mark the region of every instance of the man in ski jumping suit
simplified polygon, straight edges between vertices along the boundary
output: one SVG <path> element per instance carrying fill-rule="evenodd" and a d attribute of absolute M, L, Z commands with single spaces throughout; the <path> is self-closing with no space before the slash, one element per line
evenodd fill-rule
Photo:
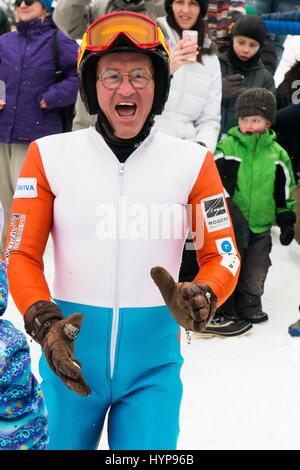
<path fill-rule="evenodd" d="M 111 449 L 175 449 L 179 431 L 179 413 L 182 391 L 180 372 L 182 362 L 179 340 L 179 324 L 187 330 L 203 331 L 217 308 L 230 294 L 236 285 L 239 269 L 239 257 L 220 179 L 211 153 L 198 144 L 168 136 L 152 129 L 154 115 L 161 113 L 168 94 L 170 80 L 168 47 L 161 31 L 151 19 L 132 12 L 120 12 L 107 15 L 95 21 L 84 35 L 78 60 L 82 96 L 89 113 L 98 115 L 96 127 L 40 139 L 31 144 L 15 193 L 6 250 L 10 288 L 15 301 L 24 317 L 26 330 L 41 344 L 44 352 L 40 366 L 43 390 L 49 414 L 49 449 L 97 449 L 105 417 L 108 411 L 108 441 Z M 177 283 L 183 248 L 188 229 L 188 212 L 190 212 L 201 269 L 193 282 Z M 42 257 L 50 231 L 54 241 L 55 281 L 53 297 L 44 278 Z M 79 337 L 75 340 L 84 317 L 84 321 Z"/>

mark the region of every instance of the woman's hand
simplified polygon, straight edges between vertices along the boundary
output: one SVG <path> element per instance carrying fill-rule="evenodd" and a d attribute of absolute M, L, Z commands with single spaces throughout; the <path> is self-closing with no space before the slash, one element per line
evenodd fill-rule
<path fill-rule="evenodd" d="M 43 109 L 47 109 L 47 104 L 45 100 L 46 99 L 41 99 L 40 103 L 40 107 Z"/>
<path fill-rule="evenodd" d="M 192 62 L 187 59 L 194 58 L 199 54 L 198 45 L 199 44 L 191 43 L 191 39 L 187 36 L 180 40 L 177 44 L 171 57 L 170 64 L 170 71 L 172 75 L 178 70 L 178 68 L 185 64 L 191 64 Z"/>
<path fill-rule="evenodd" d="M 3 110 L 6 104 L 3 100 L 0 100 L 0 111 Z"/>

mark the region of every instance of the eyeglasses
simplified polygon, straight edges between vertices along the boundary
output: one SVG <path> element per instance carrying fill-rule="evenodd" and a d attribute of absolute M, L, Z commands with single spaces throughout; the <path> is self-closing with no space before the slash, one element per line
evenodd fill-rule
<path fill-rule="evenodd" d="M 150 81 L 154 77 L 150 73 L 143 69 L 136 69 L 126 73 L 115 70 L 104 70 L 101 75 L 96 76 L 97 80 L 101 82 L 104 87 L 110 90 L 114 90 L 118 89 L 121 85 L 125 76 L 127 76 L 130 83 L 134 88 L 138 89 L 142 89 L 146 88 Z"/>
<path fill-rule="evenodd" d="M 24 2 L 26 6 L 30 6 L 37 1 L 39 0 L 16 0 L 15 2 L 15 6 L 18 7 L 20 7 L 23 1 L 24 1 Z"/>
<path fill-rule="evenodd" d="M 120 35 L 124 35 L 133 43 L 138 47 L 142 49 L 149 49 L 157 46 L 161 46 L 169 56 L 170 54 L 169 47 L 161 30 L 155 22 L 146 16 L 131 12 L 120 11 L 109 14 L 99 18 L 88 28 L 82 39 L 78 57 L 78 67 L 86 51 L 97 52 L 103 52 L 109 49 L 114 42 Z"/>

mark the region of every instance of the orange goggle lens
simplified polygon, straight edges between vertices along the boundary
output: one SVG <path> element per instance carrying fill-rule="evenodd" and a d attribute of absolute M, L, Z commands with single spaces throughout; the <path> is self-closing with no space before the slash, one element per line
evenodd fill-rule
<path fill-rule="evenodd" d="M 147 17 L 133 12 L 115 12 L 102 17 L 98 19 L 91 25 L 83 36 L 81 45 L 78 52 L 78 70 L 85 52 L 85 51 L 98 52 L 102 52 L 106 51 L 120 34 L 125 34 L 137 47 L 146 48 L 152 48 L 158 46 L 162 46 L 170 58 L 170 52 L 169 47 L 161 30 L 156 23 Z"/>
<path fill-rule="evenodd" d="M 113 15 L 113 14 L 103 17 L 94 23 L 87 31 L 88 41 L 88 48 L 95 49 L 106 49 L 120 33 L 126 34 L 135 44 L 142 46 L 154 46 L 159 42 L 158 35 L 158 28 L 156 24 L 149 19 L 141 15 L 127 14 L 121 14 L 120 13 Z"/>

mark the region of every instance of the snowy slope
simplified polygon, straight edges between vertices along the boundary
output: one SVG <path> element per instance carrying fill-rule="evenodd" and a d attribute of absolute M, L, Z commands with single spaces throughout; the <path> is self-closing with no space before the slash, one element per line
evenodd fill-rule
<path fill-rule="evenodd" d="M 204 340 L 193 337 L 191 346 L 187 344 L 184 330 L 182 334 L 182 352 L 185 358 L 182 374 L 184 389 L 181 417 L 181 432 L 178 445 L 180 449 L 300 449 L 298 433 L 300 422 L 299 394 L 300 390 L 300 338 L 291 338 L 287 332 L 288 325 L 297 319 L 300 300 L 300 247 L 295 241 L 288 247 L 281 247 L 278 238 L 278 229 L 272 231 L 273 238 L 272 265 L 269 272 L 263 302 L 264 309 L 269 315 L 270 319 L 267 323 L 255 326 L 247 336 L 234 339 L 217 339 Z M 6 317 L 23 330 L 22 319 L 10 298 Z M 52 250 L 50 243 L 45 256 L 46 275 L 51 286 L 53 278 Z M 33 369 L 38 377 L 39 346 L 31 342 Z M 99 449 L 107 449 L 107 440 L 104 433 Z"/>

